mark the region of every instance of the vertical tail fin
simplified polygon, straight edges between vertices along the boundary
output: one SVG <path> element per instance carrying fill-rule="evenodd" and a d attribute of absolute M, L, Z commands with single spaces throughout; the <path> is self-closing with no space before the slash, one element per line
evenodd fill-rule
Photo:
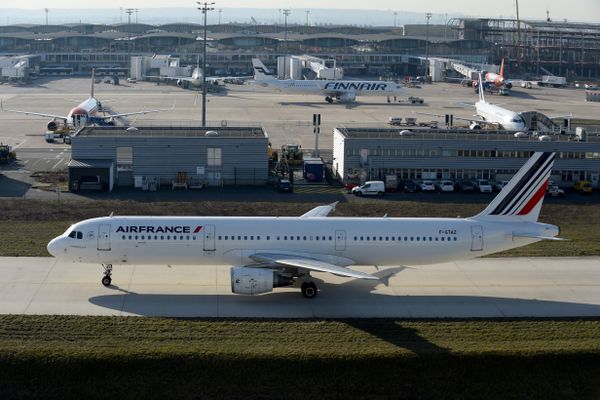
<path fill-rule="evenodd" d="M 556 153 L 550 152 L 536 152 L 532 156 L 502 190 L 483 212 L 474 217 L 476 219 L 486 219 L 505 218 L 518 219 L 535 222 L 538 218 L 546 191 Z"/>
<path fill-rule="evenodd" d="M 479 101 L 484 103 L 486 102 L 485 100 L 484 93 L 485 89 L 484 87 L 481 73 L 480 72 L 478 77 L 479 81 L 479 87 L 478 85 L 479 93 Z"/>
<path fill-rule="evenodd" d="M 256 81 L 273 80 L 275 79 L 273 75 L 267 68 L 259 59 L 253 57 L 252 61 L 254 72 L 254 78 Z"/>
<path fill-rule="evenodd" d="M 502 78 L 504 78 L 504 69 L 505 65 L 504 62 L 505 64 L 504 57 L 501 62 L 501 68 L 500 66 L 499 76 Z"/>
<path fill-rule="evenodd" d="M 90 98 L 94 98 L 94 94 L 95 78 L 95 68 L 92 68 L 91 85 L 91 89 Z"/>

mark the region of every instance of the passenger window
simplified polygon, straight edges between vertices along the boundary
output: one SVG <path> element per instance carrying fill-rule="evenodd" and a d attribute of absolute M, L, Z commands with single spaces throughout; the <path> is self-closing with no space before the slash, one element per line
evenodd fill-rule
<path fill-rule="evenodd" d="M 268 242 L 270 240 L 270 236 L 267 236 L 266 239 Z"/>
<path fill-rule="evenodd" d="M 186 236 L 186 240 L 190 241 L 188 240 L 190 240 L 190 236 Z"/>
<path fill-rule="evenodd" d="M 247 241 L 248 239 L 248 237 L 246 236 L 244 236 L 244 240 Z"/>
<path fill-rule="evenodd" d="M 167 240 L 170 240 L 170 235 L 167 235 Z"/>
<path fill-rule="evenodd" d="M 222 240 L 222 237 L 220 236 L 218 236 L 218 240 Z M 188 238 L 189 240 L 189 237 Z"/>
<path fill-rule="evenodd" d="M 290 240 L 294 240 L 294 237 L 292 236 L 290 236 Z"/>
<path fill-rule="evenodd" d="M 145 238 L 145 237 L 143 234 L 141 237 L 141 240 L 144 240 Z"/>
<path fill-rule="evenodd" d="M 300 236 L 297 236 L 296 239 L 297 240 L 299 241 L 300 240 Z"/>
<path fill-rule="evenodd" d="M 236 237 L 239 238 L 236 240 L 241 240 L 241 236 Z"/>
<path fill-rule="evenodd" d="M 132 236 L 130 234 L 128 238 L 130 240 L 132 240 Z"/>
<path fill-rule="evenodd" d="M 160 238 L 160 240 L 164 240 L 164 236 L 161 235 Z"/>
<path fill-rule="evenodd" d="M 124 239 L 126 238 L 124 234 L 122 237 L 122 240 L 126 240 Z"/>
<path fill-rule="evenodd" d="M 258 237 L 257 235 L 257 240 L 261 241 L 259 240 L 261 240 L 259 235 Z"/>
<path fill-rule="evenodd" d="M 174 235 L 173 238 L 173 240 L 177 240 L 177 236 Z"/>
<path fill-rule="evenodd" d="M 329 241 L 333 240 L 332 239 L 332 236 L 329 236 Z"/>
<path fill-rule="evenodd" d="M 184 237 L 182 234 L 180 237 L 180 240 L 183 240 L 184 238 Z"/>
<path fill-rule="evenodd" d="M 441 241 L 444 241 L 445 238 L 443 237 L 441 237 Z"/>
<path fill-rule="evenodd" d="M 380 236 L 379 239 L 379 241 L 383 241 L 383 237 Z"/>
<path fill-rule="evenodd" d="M 408 237 L 405 236 L 404 239 L 404 241 L 408 241 Z"/>
<path fill-rule="evenodd" d="M 287 240 L 287 235 L 286 237 L 285 235 L 283 240 Z"/>
<path fill-rule="evenodd" d="M 138 236 L 136 234 L 134 238 L 136 239 L 134 240 L 138 240 Z"/>
<path fill-rule="evenodd" d="M 254 240 L 254 236 L 252 236 L 254 235 L 250 236 L 250 240 Z"/>
<path fill-rule="evenodd" d="M 420 237 L 416 237 L 416 240 L 419 241 L 420 241 Z"/>
<path fill-rule="evenodd" d="M 280 240 L 280 235 L 279 237 L 278 235 L 276 240 L 280 241 L 278 240 Z"/>

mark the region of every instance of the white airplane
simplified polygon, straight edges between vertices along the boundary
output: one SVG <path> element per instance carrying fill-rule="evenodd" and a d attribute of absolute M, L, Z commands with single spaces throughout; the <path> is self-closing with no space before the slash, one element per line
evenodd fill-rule
<path fill-rule="evenodd" d="M 90 96 L 78 105 L 70 110 L 66 116 L 53 114 L 18 110 L 6 109 L 0 104 L 2 111 L 18 113 L 37 116 L 48 117 L 53 119 L 47 124 L 48 131 L 56 131 L 59 127 L 59 121 L 63 120 L 63 126 L 67 127 L 71 129 L 76 129 L 83 126 L 95 124 L 100 125 L 115 125 L 114 118 L 152 113 L 168 110 L 169 109 L 158 109 L 116 114 L 102 115 L 96 114 L 102 110 L 102 104 L 94 97 L 95 73 L 92 69 L 91 88 Z"/>
<path fill-rule="evenodd" d="M 524 118 L 518 113 L 488 102 L 485 99 L 484 91 L 479 89 L 479 100 L 474 105 L 476 110 L 476 114 L 482 118 L 480 119 L 457 117 L 455 115 L 454 119 L 467 121 L 471 122 L 470 129 L 481 129 L 481 125 L 492 125 L 500 127 L 505 130 L 520 131 L 527 129 Z M 443 117 L 445 115 L 420 112 L 417 114 L 429 115 L 439 117 Z M 480 86 L 482 81 L 481 73 L 479 77 Z"/>
<path fill-rule="evenodd" d="M 192 86 L 196 89 L 200 89 L 202 86 L 202 78 L 203 72 L 200 66 L 200 60 L 198 57 L 197 65 L 194 69 L 192 73 L 191 77 L 185 76 L 146 76 L 146 78 L 155 78 L 165 80 L 172 80 L 176 81 L 177 86 L 182 87 L 187 84 Z M 206 82 L 210 84 L 217 85 L 221 83 L 226 83 L 234 81 L 242 80 L 251 78 L 250 76 L 228 77 L 220 77 L 214 76 L 210 77 L 206 76 Z"/>
<path fill-rule="evenodd" d="M 375 276 L 348 268 L 354 264 L 385 266 L 430 264 L 479 257 L 545 240 L 559 240 L 557 226 L 537 222 L 556 153 L 536 152 L 525 164 L 487 208 L 477 215 L 469 218 L 363 218 L 327 217 L 336 204 L 317 207 L 299 217 L 195 217 L 110 216 L 84 220 L 73 225 L 63 234 L 50 241 L 46 247 L 51 255 L 78 263 L 99 263 L 104 267 L 103 286 L 111 285 L 112 264 L 161 265 L 173 264 L 190 265 L 231 265 L 231 286 L 234 293 L 252 295 L 271 292 L 273 288 L 301 283 L 301 293 L 309 299 L 317 294 L 317 288 L 309 275 L 313 272 L 325 272 L 345 277 L 377 280 Z"/>
<path fill-rule="evenodd" d="M 331 103 L 335 100 L 342 102 L 353 102 L 358 95 L 363 96 L 396 96 L 404 93 L 403 87 L 399 84 L 392 81 L 337 80 L 297 80 L 293 79 L 281 80 L 277 79 L 266 67 L 259 59 L 252 59 L 254 71 L 254 83 L 267 87 L 272 87 L 280 91 L 307 95 L 324 94 L 326 102 Z"/>

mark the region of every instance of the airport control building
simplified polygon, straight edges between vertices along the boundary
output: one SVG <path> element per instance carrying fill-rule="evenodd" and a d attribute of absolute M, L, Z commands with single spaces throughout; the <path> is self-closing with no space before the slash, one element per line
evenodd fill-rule
<path fill-rule="evenodd" d="M 534 151 L 549 151 L 558 152 L 551 178 L 558 184 L 567 187 L 579 180 L 591 180 L 594 187 L 598 187 L 600 175 L 600 136 L 586 136 L 583 140 L 573 140 L 574 136 L 558 135 L 544 137 L 549 141 L 543 141 L 536 137 L 516 138 L 512 132 L 487 132 L 431 130 L 413 130 L 408 133 L 401 134 L 399 129 L 381 128 L 359 128 L 336 127 L 334 133 L 332 172 L 345 183 L 351 182 L 355 183 L 370 180 L 383 180 L 387 174 L 396 175 L 401 179 L 430 179 L 434 180 L 447 179 L 455 180 L 480 178 L 494 180 L 506 180 L 513 176 Z"/>
<path fill-rule="evenodd" d="M 90 189 L 111 191 L 117 187 L 133 187 L 152 191 L 161 188 L 200 188 L 204 186 L 239 185 L 265 185 L 268 179 L 268 136 L 262 127 L 227 127 L 202 128 L 152 127 L 84 127 L 72 136 L 72 158 L 68 166 L 69 187 L 72 191 Z"/>

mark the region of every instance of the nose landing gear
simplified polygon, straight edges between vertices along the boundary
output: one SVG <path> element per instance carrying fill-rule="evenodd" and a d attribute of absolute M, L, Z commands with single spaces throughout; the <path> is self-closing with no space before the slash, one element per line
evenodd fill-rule
<path fill-rule="evenodd" d="M 101 281 L 102 285 L 106 287 L 110 286 L 112 279 L 111 280 L 112 270 L 112 264 L 101 264 L 104 269 L 104 273 L 103 277 Z"/>

